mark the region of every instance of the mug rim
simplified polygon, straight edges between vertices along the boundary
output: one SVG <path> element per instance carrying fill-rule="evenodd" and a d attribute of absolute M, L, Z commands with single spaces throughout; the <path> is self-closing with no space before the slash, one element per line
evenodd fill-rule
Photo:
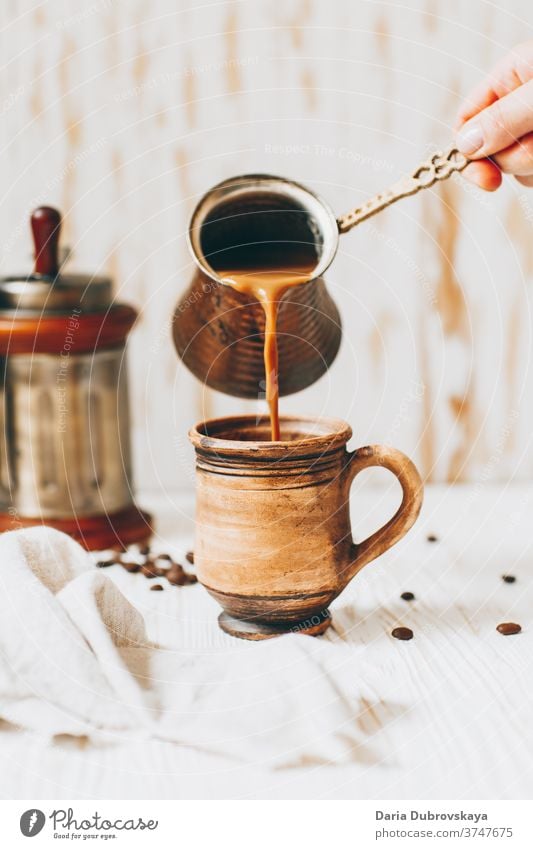
<path fill-rule="evenodd" d="M 297 450 L 312 451 L 317 449 L 329 451 L 345 445 L 352 436 L 352 428 L 345 420 L 335 417 L 317 417 L 302 415 L 283 415 L 279 417 L 280 424 L 296 425 L 300 424 L 303 431 L 310 429 L 309 435 L 303 438 L 284 441 L 229 439 L 216 435 L 217 429 L 239 428 L 248 425 L 269 425 L 269 416 L 243 415 L 221 417 L 199 421 L 189 431 L 188 436 L 195 449 L 208 450 L 225 453 L 249 454 L 259 452 L 264 456 L 278 456 Z M 323 432 L 312 433 L 312 427 L 322 426 Z M 213 436 L 208 431 L 214 431 Z"/>

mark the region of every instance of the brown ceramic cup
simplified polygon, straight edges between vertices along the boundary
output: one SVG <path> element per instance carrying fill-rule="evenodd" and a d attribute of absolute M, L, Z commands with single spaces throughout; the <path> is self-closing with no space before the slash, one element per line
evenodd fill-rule
<path fill-rule="evenodd" d="M 331 620 L 328 607 L 358 572 L 401 539 L 415 522 L 422 504 L 423 483 L 411 459 L 392 447 L 372 445 L 349 452 L 345 449 L 353 430 L 342 420 L 329 418 L 281 417 L 282 442 L 269 442 L 269 422 L 249 415 L 205 421 L 192 428 L 188 435 L 196 450 L 197 490 L 195 556 L 199 580 L 223 608 L 218 622 L 225 632 L 245 639 L 263 639 L 293 631 L 316 635 L 325 632 Z M 349 494 L 352 481 L 360 471 L 373 466 L 385 467 L 397 477 L 404 493 L 401 504 L 394 516 L 380 529 L 360 543 L 353 542 L 349 511 Z"/>

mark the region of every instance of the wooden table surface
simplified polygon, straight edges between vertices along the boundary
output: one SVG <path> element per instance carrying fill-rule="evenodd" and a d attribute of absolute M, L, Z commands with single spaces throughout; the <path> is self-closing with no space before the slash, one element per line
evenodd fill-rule
<path fill-rule="evenodd" d="M 98 746 L 67 739 L 51 743 L 4 726 L 0 732 L 0 791 L 4 798 L 475 798 L 529 798 L 533 790 L 533 725 L 531 718 L 533 691 L 533 534 L 530 512 L 533 507 L 533 486 L 429 486 L 420 520 L 405 540 L 358 576 L 332 607 L 334 627 L 320 640 L 342 655 L 343 683 L 353 680 L 354 703 L 353 724 L 359 743 L 339 760 L 332 747 L 332 756 L 275 770 L 242 758 L 232 761 L 209 752 L 165 742 L 147 740 L 114 745 Z M 150 638 L 191 658 L 216 651 L 221 664 L 235 649 L 234 640 L 217 630 L 215 605 L 200 585 L 152 593 L 146 580 L 113 567 L 107 571 L 145 615 Z M 141 502 L 157 514 L 160 546 L 183 553 L 192 543 L 192 505 L 187 497 L 141 498 Z M 390 515 L 398 495 L 395 487 L 370 487 L 363 482 L 353 496 L 353 520 L 360 538 Z M 415 638 L 407 643 L 394 640 L 389 633 L 397 624 L 413 628 Z M 495 627 L 506 620 L 520 623 L 523 631 L 517 636 L 502 636 Z M 404 602 L 399 595 L 408 590 L 416 594 L 415 602 Z M 517 576 L 514 584 L 502 581 L 503 574 Z"/>

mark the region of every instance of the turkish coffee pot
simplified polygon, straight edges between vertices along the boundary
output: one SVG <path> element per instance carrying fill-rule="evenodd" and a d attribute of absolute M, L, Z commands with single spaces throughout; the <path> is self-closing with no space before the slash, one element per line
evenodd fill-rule
<path fill-rule="evenodd" d="M 329 205 L 302 184 L 262 173 L 231 178 L 217 185 L 201 198 L 189 222 L 188 241 L 196 267 L 192 281 L 177 306 L 173 318 L 173 333 L 176 349 L 184 364 L 205 384 L 226 394 L 246 398 L 264 397 L 265 375 L 263 352 L 265 324 L 265 314 L 258 301 L 229 285 L 217 271 L 237 261 L 242 250 L 275 251 L 282 247 L 286 257 L 288 241 L 297 250 L 313 250 L 316 261 L 312 279 L 287 290 L 280 300 L 277 322 L 279 358 L 279 394 L 286 395 L 302 390 L 316 381 L 329 367 L 335 358 L 341 342 L 341 322 L 338 310 L 327 290 L 323 276 L 335 257 L 340 235 L 402 198 L 412 195 L 465 168 L 469 160 L 454 147 L 445 152 L 436 152 L 415 171 L 337 220 Z"/>
<path fill-rule="evenodd" d="M 138 315 L 131 306 L 113 301 L 111 280 L 107 277 L 67 274 L 59 269 L 58 246 L 61 221 L 59 211 L 43 206 L 32 213 L 31 220 L 35 251 L 35 266 L 32 274 L 0 278 L 0 365 L 2 372 L 0 407 L 0 531 L 43 523 L 68 533 L 90 549 L 105 549 L 147 539 L 151 535 L 149 516 L 138 509 L 133 498 L 127 377 L 125 363 L 125 341 Z"/>

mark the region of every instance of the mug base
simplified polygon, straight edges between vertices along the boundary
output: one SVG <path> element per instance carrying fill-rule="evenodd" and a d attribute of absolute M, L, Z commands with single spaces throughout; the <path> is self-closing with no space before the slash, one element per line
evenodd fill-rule
<path fill-rule="evenodd" d="M 269 639 L 286 634 L 299 633 L 314 636 L 318 636 L 324 633 L 331 623 L 331 614 L 326 610 L 299 623 L 269 624 L 235 618 L 223 611 L 218 618 L 219 627 L 226 633 L 236 638 L 256 641 Z"/>

